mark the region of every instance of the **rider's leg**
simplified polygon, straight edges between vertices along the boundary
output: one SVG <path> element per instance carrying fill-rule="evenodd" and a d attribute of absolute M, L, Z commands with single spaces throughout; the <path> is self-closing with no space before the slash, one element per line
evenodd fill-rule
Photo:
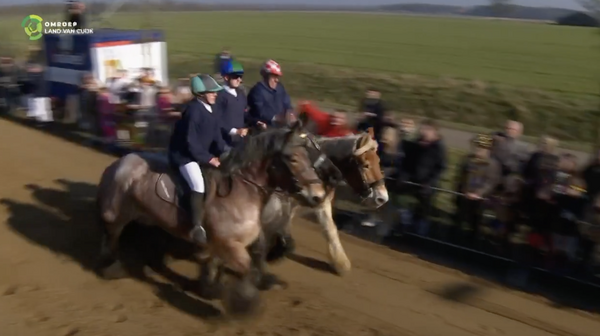
<path fill-rule="evenodd" d="M 199 244 L 206 244 L 207 240 L 206 232 L 203 226 L 204 204 L 204 199 L 205 187 L 202 172 L 197 162 L 191 162 L 183 166 L 179 167 L 180 172 L 192 190 L 191 195 L 192 222 L 194 226 L 190 233 L 190 238 L 195 242 Z"/>

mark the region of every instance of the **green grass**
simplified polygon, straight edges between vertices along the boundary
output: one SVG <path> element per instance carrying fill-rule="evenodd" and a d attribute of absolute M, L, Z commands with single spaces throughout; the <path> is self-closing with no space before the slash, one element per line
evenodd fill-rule
<path fill-rule="evenodd" d="M 287 87 L 292 96 L 354 107 L 363 90 L 371 85 L 379 88 L 391 109 L 404 113 L 490 128 L 495 127 L 508 117 L 524 121 L 528 135 L 548 133 L 569 141 L 592 141 L 594 128 L 592 111 L 597 110 L 600 75 L 600 34 L 594 29 L 555 26 L 541 23 L 405 16 L 398 15 L 262 12 L 200 12 L 180 13 L 167 12 L 141 15 L 129 13 L 118 14 L 111 19 L 112 26 L 120 28 L 154 27 L 165 30 L 168 42 L 170 70 L 174 76 L 191 72 L 212 70 L 212 57 L 224 46 L 230 46 L 235 56 L 241 59 L 249 72 L 248 81 L 256 81 L 259 62 L 272 57 L 282 63 Z M 19 26 L 21 18 L 5 17 L 0 22 L 0 31 L 15 48 L 22 49 L 29 43 Z"/>

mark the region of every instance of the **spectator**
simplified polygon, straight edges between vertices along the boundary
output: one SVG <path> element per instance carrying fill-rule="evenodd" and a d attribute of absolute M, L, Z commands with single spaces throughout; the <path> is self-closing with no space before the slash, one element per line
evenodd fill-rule
<path fill-rule="evenodd" d="M 582 175 L 588 188 L 587 192 L 590 199 L 595 199 L 600 193 L 600 149 L 596 149 L 592 155 L 591 154 L 591 159 L 587 166 L 583 169 Z"/>
<path fill-rule="evenodd" d="M 329 113 L 319 110 L 314 102 L 304 101 L 299 104 L 299 114 L 305 122 L 305 126 L 315 134 L 326 137 L 338 137 L 352 134 L 352 131 L 348 127 L 346 113 L 339 110 Z"/>
<path fill-rule="evenodd" d="M 359 130 L 365 130 L 373 126 L 375 140 L 379 142 L 382 140 L 383 131 L 385 127 L 397 127 L 386 115 L 384 103 L 381 98 L 381 93 L 373 89 L 366 90 L 365 98 L 360 102 L 359 111 L 362 112 L 362 117 L 359 122 L 357 128 Z M 380 154 L 383 148 L 379 148 Z"/>
<path fill-rule="evenodd" d="M 492 156 L 501 164 L 502 168 L 503 176 L 507 176 L 511 174 L 521 172 L 529 154 L 528 146 L 523 142 L 519 140 L 522 134 L 523 128 L 522 123 L 512 120 L 506 121 L 506 123 L 504 132 L 497 133 L 498 141 L 494 141 L 494 147 L 492 150 Z"/>
<path fill-rule="evenodd" d="M 96 110 L 98 98 L 97 97 L 97 91 L 98 87 L 96 82 L 91 73 L 87 73 L 82 76 L 82 83 L 80 87 L 79 96 L 80 97 L 79 106 L 78 122 L 81 128 L 85 130 L 93 130 L 97 135 L 100 130 L 97 121 L 97 115 Z"/>
<path fill-rule="evenodd" d="M 98 119 L 99 127 L 101 131 L 101 135 L 105 142 L 109 143 L 113 142 L 116 138 L 116 124 L 114 118 L 114 105 L 110 103 L 110 94 L 106 87 L 99 87 L 97 96 L 98 106 Z"/>
<path fill-rule="evenodd" d="M 182 105 L 186 103 L 191 100 L 192 96 L 190 88 L 189 78 L 179 78 L 175 88 L 175 93 L 173 98 L 173 102 L 175 105 L 175 109 L 179 111 L 183 111 Z"/>
<path fill-rule="evenodd" d="M 587 187 L 588 204 L 586 205 L 587 215 L 585 220 L 590 222 L 596 225 L 600 224 L 597 219 L 600 218 L 597 214 L 600 214 L 600 149 L 596 149 L 591 157 L 590 161 L 583 171 L 582 176 Z M 593 258 L 596 242 L 589 237 L 581 235 L 580 238 L 580 245 L 582 257 L 582 265 L 588 267 Z"/>
<path fill-rule="evenodd" d="M 523 175 L 526 183 L 525 208 L 528 209 L 528 213 L 533 230 L 532 241 L 537 242 L 535 248 L 548 249 L 551 229 L 551 224 L 559 215 L 553 195 L 553 186 L 556 180 L 559 161 L 559 157 L 555 154 L 558 143 L 557 140 L 548 136 L 544 136 L 540 138 L 538 150 L 531 156 L 525 167 Z"/>
<path fill-rule="evenodd" d="M 4 108 L 7 113 L 19 105 L 18 100 L 18 88 L 17 84 L 18 70 L 16 66 L 12 57 L 2 57 L 0 60 L 0 99 L 4 98 Z"/>
<path fill-rule="evenodd" d="M 223 67 L 225 63 L 233 59 L 233 57 L 230 52 L 230 50 L 228 47 L 224 47 L 221 52 L 216 55 L 214 63 L 214 67 L 213 71 L 216 76 L 221 77 L 221 70 Z"/>
<path fill-rule="evenodd" d="M 53 121 L 50 106 L 50 100 L 47 96 L 46 91 L 43 68 L 38 64 L 31 64 L 28 68 L 28 82 L 30 97 L 28 101 L 28 111 L 27 116 L 35 119 L 40 122 L 49 122 Z"/>
<path fill-rule="evenodd" d="M 67 2 L 66 21 L 70 22 L 75 23 L 77 28 L 86 28 L 85 11 L 85 5 L 82 1 L 77 1 L 69 0 Z"/>
<path fill-rule="evenodd" d="M 459 220 L 459 228 L 464 221 L 470 226 L 472 235 L 472 242 L 476 239 L 483 219 L 484 203 L 484 199 L 489 198 L 496 189 L 501 180 L 502 169 L 499 162 L 490 155 L 490 151 L 492 147 L 493 139 L 490 135 L 480 134 L 473 139 L 473 145 L 472 152 L 465 157 L 460 165 L 457 181 L 457 191 L 465 195 L 457 197 L 457 213 Z"/>
<path fill-rule="evenodd" d="M 435 122 L 431 120 L 424 120 L 419 127 L 419 137 L 415 142 L 406 147 L 405 156 L 400 170 L 398 182 L 400 183 L 397 188 L 402 192 L 410 193 L 415 195 L 419 203 L 415 211 L 412 221 L 417 222 L 426 232 L 428 224 L 425 217 L 431 208 L 431 204 L 433 193 L 432 187 L 438 187 L 441 175 L 446 170 L 446 150 Z M 418 186 L 404 185 L 403 182 L 410 182 L 420 185 Z"/>
<path fill-rule="evenodd" d="M 118 69 L 115 77 L 111 79 L 108 89 L 110 94 L 111 100 L 109 101 L 113 104 L 120 104 L 122 101 L 127 91 L 127 88 L 130 86 L 131 82 L 127 76 L 127 71 L 123 69 Z"/>
<path fill-rule="evenodd" d="M 559 160 L 559 164 L 556 178 L 553 189 L 553 197 L 557 205 L 560 215 L 553 220 L 552 245 L 557 266 L 561 269 L 568 260 L 574 260 L 577 248 L 577 238 L 578 232 L 577 221 L 582 218 L 586 197 L 586 188 L 584 180 L 579 176 L 577 171 L 578 165 L 577 158 L 571 154 L 561 154 Z"/>

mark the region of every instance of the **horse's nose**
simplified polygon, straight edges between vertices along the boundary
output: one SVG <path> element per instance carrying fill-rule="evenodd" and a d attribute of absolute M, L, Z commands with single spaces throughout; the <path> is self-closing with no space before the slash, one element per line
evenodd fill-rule
<path fill-rule="evenodd" d="M 375 201 L 378 206 L 382 205 L 387 202 L 387 199 L 383 197 L 379 196 L 381 197 L 376 197 Z"/>
<path fill-rule="evenodd" d="M 323 197 L 319 196 L 313 196 L 312 199 L 313 204 L 319 204 L 323 201 Z"/>

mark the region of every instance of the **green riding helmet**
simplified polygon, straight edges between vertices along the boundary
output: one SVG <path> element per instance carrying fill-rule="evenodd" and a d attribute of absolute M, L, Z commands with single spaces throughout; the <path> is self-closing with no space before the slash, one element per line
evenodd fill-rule
<path fill-rule="evenodd" d="M 223 88 L 210 76 L 205 74 L 201 74 L 192 78 L 190 82 L 190 86 L 191 92 L 195 95 L 201 94 L 209 92 L 220 92 Z"/>

